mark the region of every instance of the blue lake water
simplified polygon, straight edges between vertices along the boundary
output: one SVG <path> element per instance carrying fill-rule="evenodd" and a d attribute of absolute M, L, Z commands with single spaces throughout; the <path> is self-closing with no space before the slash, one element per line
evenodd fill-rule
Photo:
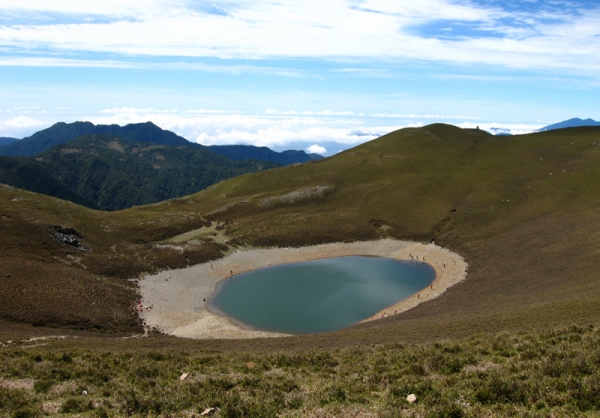
<path fill-rule="evenodd" d="M 237 275 L 219 283 L 216 291 L 208 301 L 209 307 L 243 325 L 254 329 L 298 335 L 334 331 L 362 321 L 429 286 L 435 278 L 435 271 L 429 264 L 375 257 L 350 256 L 274 266 Z"/>

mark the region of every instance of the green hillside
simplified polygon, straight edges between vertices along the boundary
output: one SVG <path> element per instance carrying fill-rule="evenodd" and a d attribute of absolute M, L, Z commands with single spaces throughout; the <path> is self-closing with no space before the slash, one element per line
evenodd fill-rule
<path fill-rule="evenodd" d="M 215 210 L 223 206 L 222 195 L 228 196 L 229 208 L 217 212 L 213 217 L 229 222 L 228 231 L 233 240 L 254 245 L 299 245 L 353 239 L 371 239 L 384 236 L 438 243 L 463 255 L 471 266 L 467 280 L 451 289 L 442 297 L 385 322 L 364 325 L 339 333 L 348 336 L 368 333 L 378 340 L 395 340 L 400 333 L 405 338 L 427 339 L 436 336 L 468 335 L 474 331 L 496 331 L 548 324 L 597 321 L 600 317 L 596 296 L 600 289 L 598 252 L 600 248 L 598 213 L 600 198 L 600 129 L 580 128 L 521 136 L 498 138 L 476 130 L 465 130 L 445 125 L 432 125 L 421 129 L 406 129 L 392 133 L 329 159 L 288 169 L 282 169 L 228 181 L 187 200 Z M 264 199 L 318 186 L 325 190 L 292 205 L 280 200 L 266 212 L 260 202 Z"/>
<path fill-rule="evenodd" d="M 92 208 L 98 208 L 90 201 L 88 201 L 67 186 L 61 181 L 53 176 L 43 165 L 33 159 L 21 157 L 6 157 L 0 156 L 0 183 L 6 184 L 18 188 L 52 196 Z"/>
<path fill-rule="evenodd" d="M 470 266 L 468 278 L 439 297 L 403 314 L 332 333 L 289 339 L 243 342 L 247 346 L 285 347 L 295 340 L 310 348 L 349 345 L 365 342 L 430 341 L 442 338 L 463 338 L 475 332 L 493 332 L 564 325 L 597 323 L 600 318 L 599 291 L 600 216 L 600 128 L 588 127 L 509 137 L 496 137 L 479 130 L 463 130 L 446 124 L 404 129 L 323 160 L 246 175 L 227 180 L 191 196 L 163 203 L 110 213 L 97 212 L 68 203 L 12 189 L 0 189 L 2 273 L 11 277 L 0 282 L 0 298 L 15 301 L 0 305 L 0 317 L 10 321 L 35 322 L 75 327 L 134 327 L 125 305 L 136 291 L 123 282 L 145 271 L 185 266 L 220 256 L 224 246 L 208 239 L 187 244 L 182 252 L 152 245 L 170 237 L 215 223 L 224 225 L 227 246 L 289 246 L 391 237 L 438 243 L 464 256 Z M 73 306 L 89 284 L 95 284 L 106 294 L 105 303 L 128 319 L 110 321 L 84 303 Z M 53 224 L 76 229 L 91 252 L 76 251 L 50 237 Z M 51 293 L 38 293 L 45 285 L 56 289 Z M 59 300 L 63 301 L 60 313 L 52 310 Z M 18 297 L 14 290 L 18 284 L 23 290 Z"/>
<path fill-rule="evenodd" d="M 33 158 L 0 157 L 0 182 L 24 189 L 57 197 L 102 210 L 118 210 L 137 205 L 153 203 L 190 194 L 221 180 L 250 172 L 280 166 L 275 163 L 252 161 L 237 162 L 215 154 L 201 147 L 193 147 L 188 145 L 174 146 L 148 143 L 130 142 L 113 136 L 99 135 L 85 135 L 66 144 L 61 144 Z"/>

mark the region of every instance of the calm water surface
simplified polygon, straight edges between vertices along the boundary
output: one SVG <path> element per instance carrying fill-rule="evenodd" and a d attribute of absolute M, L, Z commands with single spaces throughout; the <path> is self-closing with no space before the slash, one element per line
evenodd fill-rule
<path fill-rule="evenodd" d="M 353 256 L 318 260 L 270 267 L 241 274 L 221 282 L 209 300 L 210 308 L 229 317 L 241 324 L 255 329 L 292 334 L 310 334 L 337 330 L 359 322 L 429 286 L 435 278 L 435 271 L 429 264 L 374 257 Z"/>

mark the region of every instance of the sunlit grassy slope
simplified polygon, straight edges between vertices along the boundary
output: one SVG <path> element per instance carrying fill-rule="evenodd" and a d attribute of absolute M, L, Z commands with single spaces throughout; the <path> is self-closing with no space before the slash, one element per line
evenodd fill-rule
<path fill-rule="evenodd" d="M 136 294 L 126 280 L 146 271 L 196 263 L 219 256 L 226 248 L 207 239 L 187 244 L 183 253 L 153 243 L 214 223 L 224 224 L 229 246 L 287 246 L 388 237 L 438 243 L 463 255 L 470 265 L 468 279 L 442 296 L 404 314 L 330 334 L 276 341 L 248 342 L 243 344 L 278 346 L 300 342 L 307 345 L 324 346 L 404 340 L 425 340 L 464 336 L 472 333 L 576 323 L 599 323 L 600 310 L 596 295 L 600 294 L 600 129 L 593 126 L 510 137 L 496 137 L 479 130 L 464 130 L 448 125 L 432 125 L 422 128 L 403 129 L 324 160 L 247 175 L 228 180 L 189 197 L 113 213 L 98 212 L 53 199 L 12 189 L 0 189 L 1 276 L 0 297 L 14 298 L 14 303 L 0 305 L 2 319 L 68 327 L 131 329 L 136 327 L 126 305 Z M 52 240 L 47 234 L 52 224 L 76 228 L 92 251 L 83 253 Z M 95 309 L 89 288 L 102 292 L 102 307 Z M 52 293 L 41 290 L 45 285 L 57 290 Z"/>
<path fill-rule="evenodd" d="M 172 344 L 167 348 L 147 347 L 152 338 L 132 341 L 99 340 L 95 345 L 80 346 L 77 339 L 35 341 L 18 341 L 0 348 L 0 383 L 10 389 L 0 391 L 0 414 L 11 417 L 50 416 L 61 414 L 88 417 L 156 416 L 183 417 L 198 416 L 209 407 L 221 409 L 212 417 L 228 418 L 235 417 L 269 418 L 282 417 L 323 418 L 328 417 L 373 417 L 390 418 L 413 417 L 597 417 L 600 409 L 600 360 L 597 348 L 600 341 L 600 332 L 597 328 L 572 326 L 550 330 L 479 335 L 465 339 L 424 344 L 385 344 L 323 351 L 303 349 L 299 344 L 292 350 L 279 351 L 217 352 Z M 416 394 L 417 402 L 411 404 L 406 401 L 407 394 Z M 187 380 L 179 380 L 183 373 L 187 373 Z"/>

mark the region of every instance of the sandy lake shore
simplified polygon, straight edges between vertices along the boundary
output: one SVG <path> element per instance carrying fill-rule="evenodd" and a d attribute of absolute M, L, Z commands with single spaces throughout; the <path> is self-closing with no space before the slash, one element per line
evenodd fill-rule
<path fill-rule="evenodd" d="M 407 299 L 387 308 L 367 320 L 372 320 L 406 311 L 425 301 L 436 298 L 446 290 L 466 277 L 467 265 L 461 256 L 434 244 L 426 244 L 385 239 L 387 240 L 347 243 L 336 243 L 296 248 L 255 249 L 234 252 L 221 259 L 183 269 L 164 271 L 160 273 L 143 277 L 139 282 L 142 299 L 139 309 L 141 317 L 147 326 L 155 328 L 164 333 L 181 337 L 201 339 L 224 339 L 278 337 L 286 335 L 253 330 L 244 328 L 226 318 L 209 311 L 205 302 L 216 289 L 217 283 L 233 275 L 269 266 L 319 259 L 355 255 L 362 255 L 386 257 L 404 260 L 424 261 L 432 266 L 437 274 L 432 286 Z"/>

